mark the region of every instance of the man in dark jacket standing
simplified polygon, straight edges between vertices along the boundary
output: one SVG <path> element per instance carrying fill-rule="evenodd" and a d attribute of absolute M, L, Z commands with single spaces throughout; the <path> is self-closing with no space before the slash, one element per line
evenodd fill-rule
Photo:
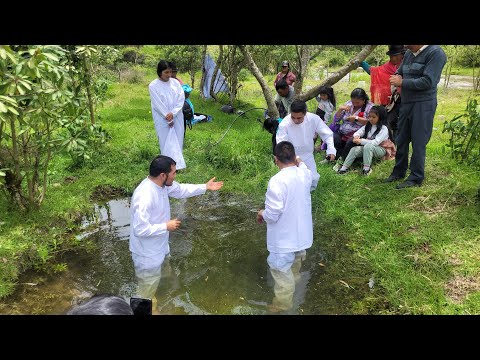
<path fill-rule="evenodd" d="M 402 101 L 398 123 L 398 131 L 396 139 L 397 151 L 395 161 L 395 166 L 390 176 L 383 182 L 391 182 L 405 178 L 408 166 L 409 144 L 412 143 L 412 155 L 410 161 L 410 174 L 406 180 L 396 186 L 397 190 L 414 186 L 421 186 L 424 179 L 424 174 L 426 151 L 426 146 L 430 139 L 432 132 L 434 116 L 437 105 L 437 86 L 444 66 L 447 60 L 445 53 L 439 45 L 406 45 L 407 49 L 403 61 L 396 74 L 390 77 L 390 84 L 401 88 Z"/>

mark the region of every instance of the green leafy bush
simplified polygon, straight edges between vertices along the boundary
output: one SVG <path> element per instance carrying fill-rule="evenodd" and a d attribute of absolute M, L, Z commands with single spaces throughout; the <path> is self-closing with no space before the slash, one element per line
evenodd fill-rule
<path fill-rule="evenodd" d="M 444 149 L 450 148 L 452 158 L 456 159 L 461 162 L 465 162 L 470 165 L 480 166 L 480 107 L 476 99 L 470 99 L 467 104 L 466 110 L 463 114 L 457 115 L 449 121 L 445 121 L 443 132 L 449 131 L 451 135 L 449 143 L 444 146 Z M 462 121 L 463 117 L 467 121 Z"/>

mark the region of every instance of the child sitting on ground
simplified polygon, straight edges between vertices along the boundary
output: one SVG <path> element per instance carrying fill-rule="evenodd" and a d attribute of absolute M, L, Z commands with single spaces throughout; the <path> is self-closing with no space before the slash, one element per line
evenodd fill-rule
<path fill-rule="evenodd" d="M 331 120 L 332 114 L 336 107 L 336 101 L 333 88 L 329 86 L 322 86 L 319 91 L 319 95 L 315 98 L 319 102 L 316 113 L 327 125 Z M 319 152 L 322 150 L 326 150 L 326 144 L 320 144 L 314 148 L 314 152 Z M 320 163 L 326 163 L 329 161 L 327 157 Z M 314 138 L 314 145 L 318 137 L 317 133 Z"/>
<path fill-rule="evenodd" d="M 395 147 L 390 139 L 391 135 L 386 123 L 387 119 L 387 113 L 383 106 L 373 106 L 369 112 L 367 124 L 362 127 L 353 134 L 353 141 L 354 145 L 349 152 L 342 166 L 337 174 L 346 174 L 356 158 L 363 156 L 363 164 L 362 175 L 366 176 L 370 175 L 372 171 L 371 166 L 373 158 L 391 159 L 395 157 Z"/>

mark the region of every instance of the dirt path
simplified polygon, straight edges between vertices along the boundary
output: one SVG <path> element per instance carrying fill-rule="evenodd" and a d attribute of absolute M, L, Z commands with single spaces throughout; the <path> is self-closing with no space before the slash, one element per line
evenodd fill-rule
<path fill-rule="evenodd" d="M 457 89 L 473 89 L 473 81 L 471 76 L 451 75 L 450 78 L 447 88 L 452 89 L 450 88 Z M 444 85 L 445 79 L 443 75 L 442 75 L 440 81 L 438 85 L 439 87 L 443 87 Z"/>

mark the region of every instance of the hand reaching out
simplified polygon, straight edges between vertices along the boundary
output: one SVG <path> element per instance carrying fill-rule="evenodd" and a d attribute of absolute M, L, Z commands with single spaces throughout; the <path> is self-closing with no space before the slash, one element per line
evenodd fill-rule
<path fill-rule="evenodd" d="M 211 178 L 206 184 L 207 191 L 208 190 L 212 191 L 216 191 L 219 190 L 222 186 L 223 188 L 223 181 L 215 182 L 216 177 Z"/>
<path fill-rule="evenodd" d="M 181 221 L 176 218 L 175 219 L 169 220 L 167 223 L 167 229 L 168 231 L 172 231 L 176 230 L 180 227 L 181 223 Z"/>

